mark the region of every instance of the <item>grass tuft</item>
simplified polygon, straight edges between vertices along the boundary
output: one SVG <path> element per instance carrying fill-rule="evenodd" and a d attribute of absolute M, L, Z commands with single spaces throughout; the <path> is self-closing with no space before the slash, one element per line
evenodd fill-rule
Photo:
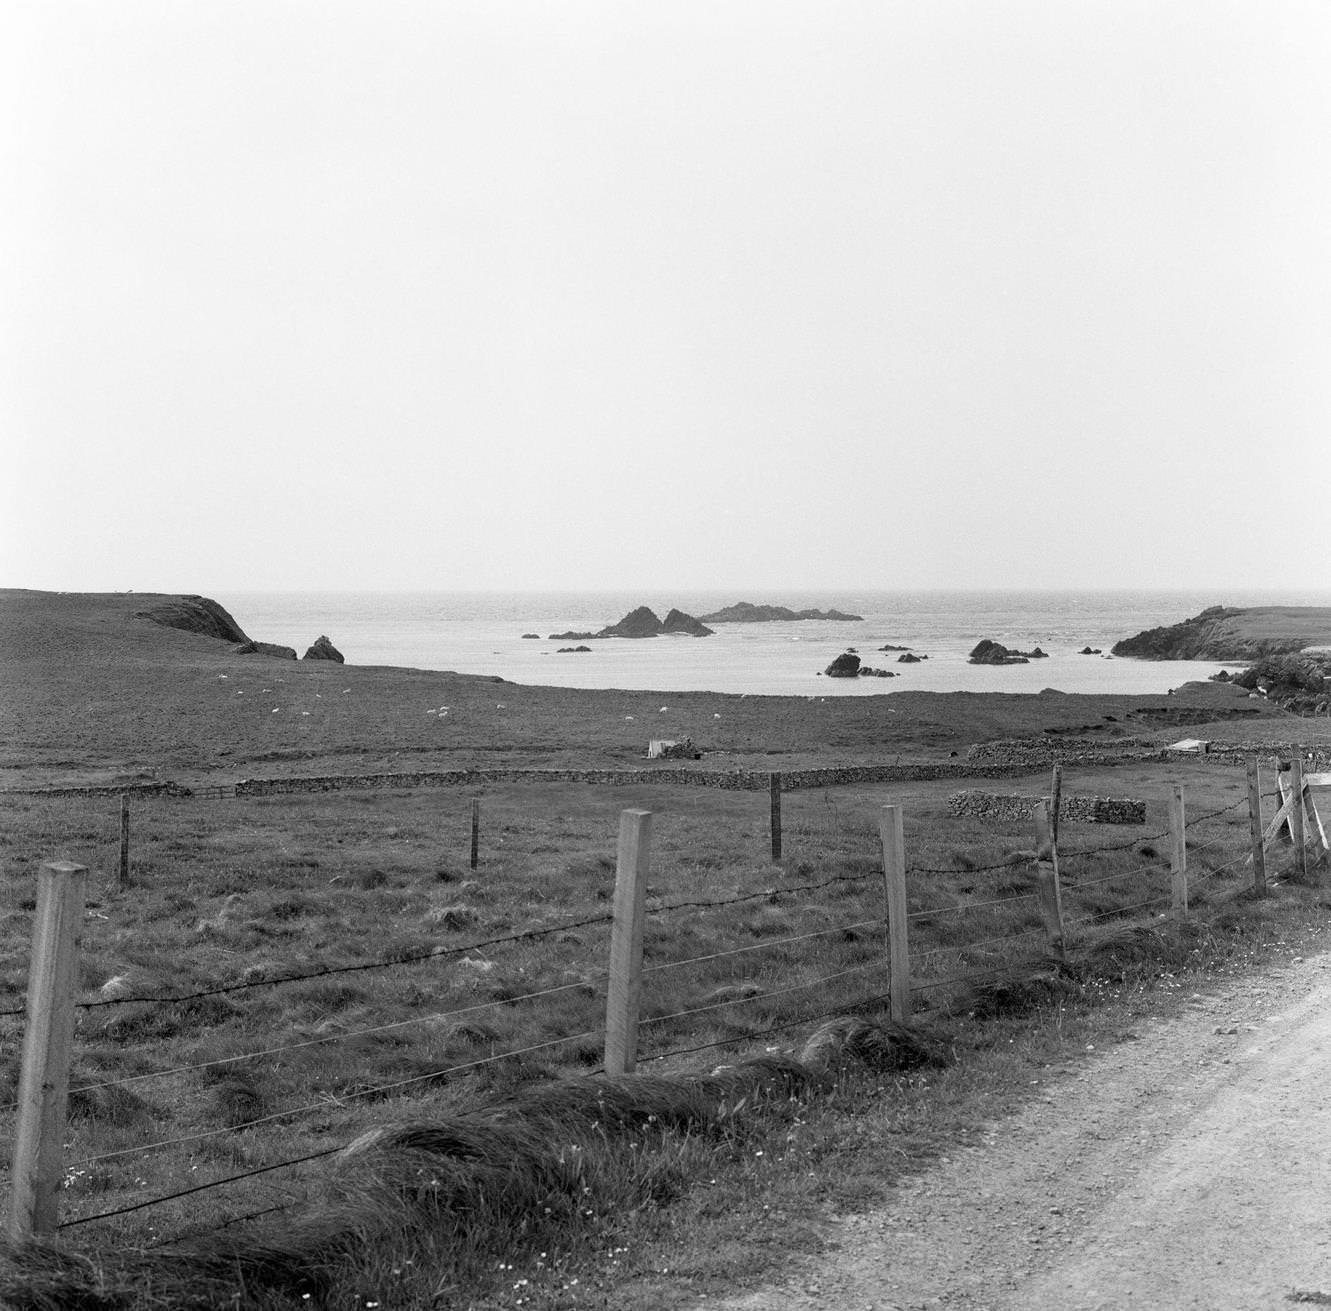
<path fill-rule="evenodd" d="M 1076 992 L 1076 984 L 1058 969 L 1043 969 L 1022 975 L 988 981 L 975 987 L 971 1010 L 976 1019 L 986 1020 L 1007 1016 L 1024 1015 L 1071 996 Z"/>

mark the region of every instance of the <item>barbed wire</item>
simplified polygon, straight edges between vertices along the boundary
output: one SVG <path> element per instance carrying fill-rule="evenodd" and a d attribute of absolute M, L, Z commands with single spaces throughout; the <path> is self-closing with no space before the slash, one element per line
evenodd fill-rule
<path fill-rule="evenodd" d="M 1170 836 L 1169 829 L 1154 834 L 1137 837 L 1126 842 L 1089 849 L 1082 849 L 1066 851 L 1059 847 L 1058 854 L 1060 863 L 1070 860 L 1131 849 L 1142 844 L 1158 841 Z"/>
<path fill-rule="evenodd" d="M 613 914 L 604 914 L 577 921 L 570 921 L 446 948 L 436 947 L 424 952 L 405 954 L 388 959 L 358 963 L 213 987 L 183 994 L 149 995 L 102 999 L 75 1003 L 78 1008 L 87 1009 L 138 1004 L 179 1004 L 259 988 L 313 980 L 343 974 L 390 968 L 458 955 L 580 928 L 613 923 Z M 859 875 L 841 875 L 816 883 L 785 887 L 771 887 L 735 898 L 675 903 L 646 909 L 648 914 L 695 908 L 707 909 L 755 900 L 818 890 L 840 883 L 868 881 L 872 873 Z M 26 1006 L 0 1010 L 0 1018 L 22 1016 Z"/>
<path fill-rule="evenodd" d="M 819 890 L 840 883 L 863 882 L 874 876 L 872 872 L 864 874 L 836 876 L 817 883 L 783 887 L 773 886 L 748 894 L 710 901 L 695 901 L 672 903 L 646 908 L 648 914 L 666 913 L 684 909 L 708 909 L 738 904 L 754 900 Z"/>
<path fill-rule="evenodd" d="M 405 954 L 393 958 L 325 968 L 313 971 L 219 986 L 186 994 L 110 998 L 75 1003 L 79 1009 L 95 1009 L 109 1006 L 139 1004 L 177 1004 L 240 991 L 295 982 L 303 982 L 343 974 L 388 968 L 430 960 L 438 960 L 488 948 L 542 937 L 579 928 L 611 923 L 613 915 L 605 914 L 581 920 L 565 922 L 536 929 L 498 936 L 453 947 L 436 947 L 427 952 Z"/>
<path fill-rule="evenodd" d="M 1247 797 L 1244 796 L 1229 804 L 1207 813 L 1185 821 L 1185 828 L 1191 827 L 1196 824 L 1200 824 L 1224 814 L 1241 806 L 1247 804 Z"/>

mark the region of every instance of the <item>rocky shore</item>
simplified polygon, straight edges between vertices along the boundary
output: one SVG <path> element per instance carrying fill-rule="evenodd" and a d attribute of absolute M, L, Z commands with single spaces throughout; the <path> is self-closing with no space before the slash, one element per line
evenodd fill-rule
<path fill-rule="evenodd" d="M 1215 606 L 1177 624 L 1149 629 L 1117 643 L 1111 648 L 1113 655 L 1155 660 L 1253 661 L 1269 655 L 1295 654 L 1314 647 L 1331 647 L 1331 607 L 1307 607 L 1303 606 L 1235 608 Z"/>

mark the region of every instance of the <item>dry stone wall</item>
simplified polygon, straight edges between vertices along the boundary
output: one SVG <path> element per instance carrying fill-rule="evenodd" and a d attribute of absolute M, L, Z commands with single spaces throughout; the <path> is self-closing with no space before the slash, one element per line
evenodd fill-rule
<path fill-rule="evenodd" d="M 193 791 L 189 787 L 170 781 L 124 785 L 99 785 L 30 789 L 3 789 L 0 795 L 22 795 L 52 797 L 118 797 L 124 795 L 135 797 L 159 797 L 182 798 L 193 796 Z"/>
<path fill-rule="evenodd" d="M 1059 822 L 1074 822 L 1139 825 L 1146 823 L 1146 801 L 1137 799 L 1069 795 L 1065 794 L 1060 797 Z M 953 793 L 948 803 L 954 814 L 987 820 L 1007 821 L 1029 819 L 1034 808 L 1042 798 L 1031 796 L 1002 795 L 970 790 Z"/>
<path fill-rule="evenodd" d="M 1105 744 L 1081 740 L 1005 739 L 977 744 L 968 751 L 968 761 L 1016 766 L 1023 765 L 1029 770 L 1051 767 L 1055 763 L 1071 766 L 1110 766 L 1138 761 L 1167 763 L 1196 760 L 1201 756 L 1214 763 L 1243 765 L 1249 757 L 1256 756 L 1264 763 L 1272 759 L 1287 760 L 1296 754 L 1302 754 L 1306 769 L 1331 770 L 1331 748 L 1276 741 L 1206 742 L 1202 750 L 1179 750 L 1134 739 L 1122 739 L 1110 749 Z"/>
<path fill-rule="evenodd" d="M 678 767 L 638 769 L 487 769 L 244 780 L 236 785 L 236 796 L 258 796 L 302 792 L 324 792 L 348 789 L 469 786 L 485 783 L 524 782 L 580 782 L 610 786 L 659 785 L 701 786 L 732 790 L 767 791 L 772 777 L 767 771 L 707 771 Z M 880 782 L 1013 777 L 1031 772 L 1026 768 L 1000 765 L 978 766 L 966 763 L 939 762 L 935 764 L 846 766 L 780 772 L 782 791 L 870 782 Z"/>
<path fill-rule="evenodd" d="M 1296 755 L 1301 756 L 1306 771 L 1322 772 L 1331 770 L 1331 747 L 1321 746 L 1315 747 L 1289 742 L 1262 741 L 1237 743 L 1207 742 L 1201 752 L 1164 749 L 1162 758 L 1170 761 L 1196 759 L 1200 753 L 1209 761 L 1227 764 L 1243 765 L 1249 757 L 1257 757 L 1264 765 L 1273 760 L 1287 761 Z"/>
<path fill-rule="evenodd" d="M 580 782 L 608 786 L 677 785 L 752 791 L 768 791 L 771 773 L 751 770 L 717 771 L 669 765 L 659 767 L 608 769 L 471 769 L 242 780 L 234 786 L 236 797 L 386 788 L 461 787 L 510 782 Z M 1197 760 L 1199 753 L 1133 745 L 1115 751 L 1034 740 L 1009 740 L 979 744 L 963 760 L 885 765 L 856 765 L 781 771 L 782 791 L 871 783 L 1016 778 L 1044 770 L 1056 762 L 1066 765 L 1105 766 L 1138 761 Z M 1306 748 L 1294 743 L 1212 743 L 1204 758 L 1218 763 L 1240 765 L 1250 756 L 1285 759 L 1300 752 L 1308 770 L 1331 771 L 1331 748 Z M 192 788 L 169 781 L 158 783 L 8 790 L 16 795 L 73 796 L 193 796 Z M 1107 819 L 1112 808 L 1126 803 L 1106 798 L 1064 798 L 1064 815 L 1085 822 L 1136 823 L 1138 819 Z M 1065 810 L 1073 802 L 1098 805 L 1095 817 Z M 212 786 L 200 790 L 216 794 L 222 790 Z"/>

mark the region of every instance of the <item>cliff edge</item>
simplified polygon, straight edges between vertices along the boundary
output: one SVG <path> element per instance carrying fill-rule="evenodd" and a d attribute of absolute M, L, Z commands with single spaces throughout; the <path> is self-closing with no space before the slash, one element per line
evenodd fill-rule
<path fill-rule="evenodd" d="M 1214 606 L 1178 624 L 1150 629 L 1114 644 L 1111 654 L 1157 660 L 1254 661 L 1270 655 L 1294 654 L 1312 647 L 1331 646 L 1331 607 L 1278 606 L 1241 608 Z"/>
<path fill-rule="evenodd" d="M 155 606 L 136 611 L 137 617 L 146 618 L 160 625 L 239 644 L 251 641 L 226 609 L 213 600 L 195 594 L 161 599 Z"/>

